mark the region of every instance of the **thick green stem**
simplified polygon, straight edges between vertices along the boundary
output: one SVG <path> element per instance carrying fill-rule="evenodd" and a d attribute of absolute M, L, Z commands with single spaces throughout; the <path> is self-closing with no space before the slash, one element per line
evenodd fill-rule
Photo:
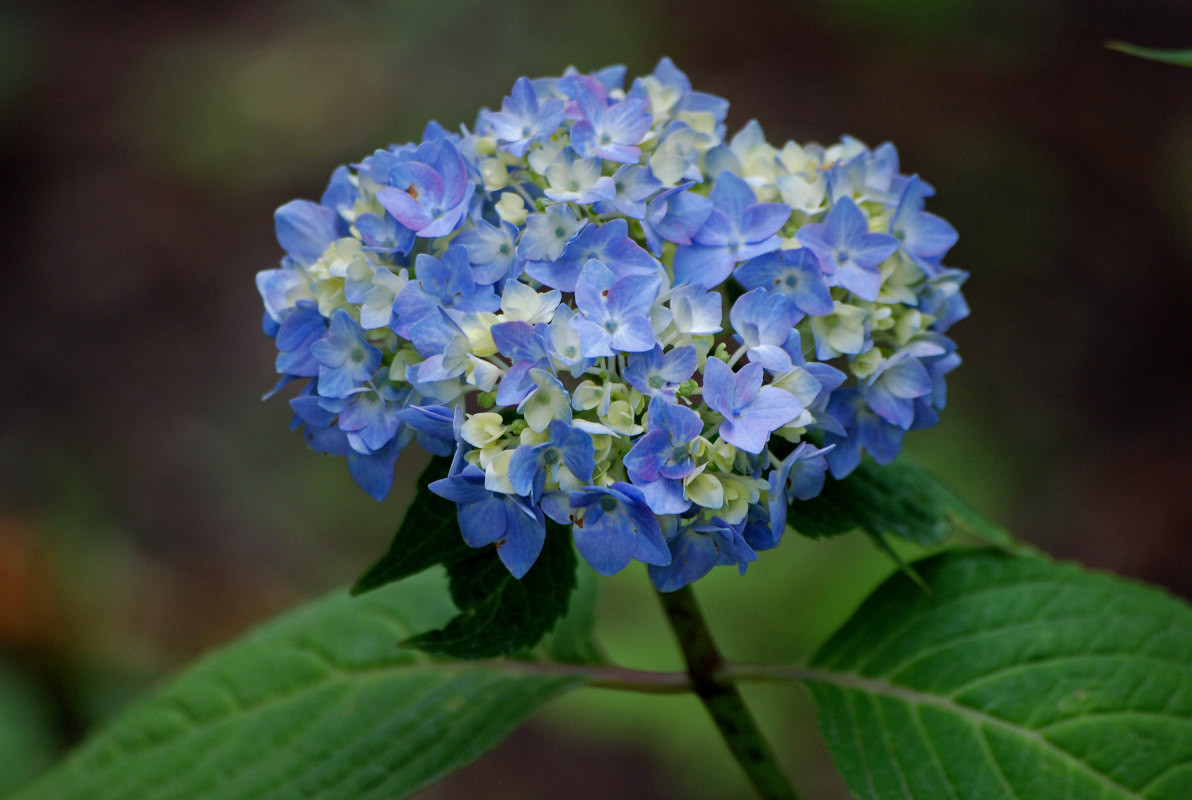
<path fill-rule="evenodd" d="M 675 592 L 659 593 L 665 612 L 679 642 L 695 692 L 710 714 L 736 759 L 741 765 L 760 796 L 768 800 L 798 800 L 798 796 L 784 775 L 745 704 L 737 687 L 727 680 L 723 673 L 724 662 L 708 630 L 690 587 L 685 587 Z"/>

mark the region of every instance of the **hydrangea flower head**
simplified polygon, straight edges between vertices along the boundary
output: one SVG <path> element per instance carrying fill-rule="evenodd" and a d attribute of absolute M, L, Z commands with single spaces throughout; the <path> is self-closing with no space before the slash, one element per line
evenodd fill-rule
<path fill-rule="evenodd" d="M 602 575 L 642 561 L 659 590 L 674 591 L 723 564 L 741 569 L 782 539 L 788 505 L 817 497 L 827 476 L 846 477 L 867 453 L 883 464 L 896 456 L 907 431 L 934 424 L 946 399 L 945 375 L 960 363 L 947 329 L 969 313 L 960 289 L 967 274 L 944 264 L 957 232 L 925 207 L 934 190 L 917 176 L 902 175 L 893 144 L 871 149 L 848 136 L 835 145 L 770 144 L 755 120 L 727 139 L 727 100 L 693 90 L 687 76 L 665 57 L 650 74 L 626 83 L 624 67 L 515 82 L 501 104 L 455 134 L 432 122 L 418 142 L 390 146 L 335 171 L 321 201 L 293 200 L 274 214 L 282 265 L 256 276 L 265 309 L 264 330 L 276 341 L 279 386 L 306 381 L 290 405 L 311 449 L 346 458 L 352 479 L 377 500 L 389 493 L 399 452 L 413 441 L 438 456 L 455 455 L 450 474 L 429 489 L 457 504 L 462 538 L 473 547 L 493 545 L 512 576 L 523 577 L 541 554 L 548 519 L 571 527 L 579 554 Z"/>

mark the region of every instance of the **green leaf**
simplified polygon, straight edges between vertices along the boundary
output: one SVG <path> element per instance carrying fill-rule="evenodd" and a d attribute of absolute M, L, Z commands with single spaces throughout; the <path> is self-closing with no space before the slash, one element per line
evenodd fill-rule
<path fill-rule="evenodd" d="M 451 565 L 479 553 L 463 541 L 459 530 L 455 503 L 437 495 L 428 488 L 430 483 L 447 476 L 451 460 L 444 457 L 435 457 L 419 477 L 415 496 L 386 553 L 356 581 L 351 594 L 360 594 L 417 573 L 437 564 Z"/>
<path fill-rule="evenodd" d="M 443 622 L 450 614 L 440 575 L 431 573 L 356 600 L 341 593 L 312 604 L 206 657 L 150 698 L 135 705 L 66 759 L 9 800 L 290 800 L 307 797 L 329 800 L 388 800 L 405 797 L 468 762 L 501 740 L 541 703 L 583 682 L 574 676 L 535 674 L 517 662 L 476 664 L 446 663 L 395 646 L 395 640 Z"/>
<path fill-rule="evenodd" d="M 1173 50 L 1149 48 L 1123 42 L 1109 42 L 1106 46 L 1110 49 L 1146 59 L 1186 67 L 1192 67 L 1192 50 Z"/>
<path fill-rule="evenodd" d="M 787 523 L 798 532 L 811 538 L 839 535 L 858 528 L 863 529 L 883 547 L 887 535 L 926 546 L 939 544 L 950 532 L 970 537 L 987 544 L 1011 545 L 1011 539 L 1005 531 L 973 511 L 927 471 L 901 460 L 882 466 L 867 458 L 848 476 L 841 480 L 828 479 L 820 495 L 808 501 L 795 501 L 789 505 Z"/>
<path fill-rule="evenodd" d="M 901 573 L 889 578 L 815 655 L 808 678 L 828 745 L 852 792 L 860 798 L 1024 798 L 1185 800 L 1192 796 L 1192 608 L 1158 590 L 1037 558 L 1018 558 L 996 551 L 952 551 L 913 564 L 932 590 L 928 595 Z"/>
<path fill-rule="evenodd" d="M 567 611 L 569 597 L 576 585 L 576 560 L 570 531 L 548 520 L 544 548 L 531 569 L 519 580 L 514 578 L 496 556 L 494 547 L 476 551 L 477 555 L 448 566 L 452 599 L 461 612 L 443 628 L 407 639 L 402 645 L 433 653 L 468 659 L 480 659 L 506 655 L 535 646 Z"/>

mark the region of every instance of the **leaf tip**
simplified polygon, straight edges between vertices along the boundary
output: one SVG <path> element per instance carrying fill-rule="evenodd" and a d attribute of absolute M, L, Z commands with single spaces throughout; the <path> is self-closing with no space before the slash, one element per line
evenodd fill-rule
<path fill-rule="evenodd" d="M 1166 49 L 1147 47 L 1126 42 L 1112 40 L 1105 43 L 1105 48 L 1129 55 L 1153 61 L 1186 67 L 1192 67 L 1192 50 Z"/>
<path fill-rule="evenodd" d="M 369 569 L 354 582 L 349 590 L 349 596 L 356 597 L 378 588 L 388 582 L 384 580 L 378 580 L 375 574 L 375 569 Z"/>

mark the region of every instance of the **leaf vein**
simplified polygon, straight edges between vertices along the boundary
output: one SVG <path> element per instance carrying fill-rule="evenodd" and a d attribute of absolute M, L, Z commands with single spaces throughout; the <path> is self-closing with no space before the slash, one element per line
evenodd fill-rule
<path fill-rule="evenodd" d="M 1058 624 L 1086 621 L 1095 616 L 1100 620 L 1100 615 L 1088 613 L 1082 615 L 1051 619 L 1035 619 L 1003 625 L 991 628 L 986 628 L 963 635 L 956 636 L 938 644 L 914 651 L 914 657 L 896 664 L 875 675 L 892 677 L 935 655 L 961 645 L 1003 634 L 1038 629 L 1049 630 Z M 1131 647 L 1119 653 L 1133 655 L 1136 651 Z M 852 670 L 864 675 L 864 668 L 856 668 Z M 1090 649 L 1084 645 L 1083 650 Z M 1142 614 L 1137 616 L 1145 618 Z"/>
<path fill-rule="evenodd" d="M 846 705 L 849 709 L 849 713 L 858 735 L 852 737 L 858 754 L 862 763 L 867 785 L 870 790 L 870 795 L 876 798 L 880 796 L 874 783 L 874 774 L 870 764 L 866 749 L 863 745 L 861 733 L 861 720 L 854 701 L 868 699 L 863 697 L 851 696 L 845 698 Z"/>
<path fill-rule="evenodd" d="M 294 741 L 306 730 L 328 715 L 334 708 L 334 703 L 329 703 L 314 714 L 309 715 L 299 722 L 288 725 L 282 734 L 270 743 L 279 749 Z M 204 750 L 200 758 L 187 764 L 187 769 L 192 771 L 206 762 L 214 760 L 216 756 L 237 741 L 233 736 L 218 737 L 216 746 Z M 177 770 L 166 780 L 155 779 L 151 785 L 158 792 L 188 775 L 181 770 Z M 225 786 L 246 770 L 255 765 L 245 762 L 235 769 L 221 773 L 221 781 Z M 223 722 L 230 722 L 230 718 L 225 718 Z"/>
<path fill-rule="evenodd" d="M 1019 798 L 1018 794 L 1010 784 L 996 756 L 992 750 L 985 727 L 979 724 L 971 723 L 974 727 L 977 739 L 983 752 L 987 757 L 1000 784 L 1007 790 L 1008 796 Z"/>
<path fill-rule="evenodd" d="M 1141 800 L 1141 796 L 1116 781 L 1034 731 L 1016 726 L 1010 722 L 965 705 L 958 704 L 950 697 L 927 694 L 907 687 L 891 684 L 885 681 L 867 678 L 851 673 L 843 673 L 813 668 L 803 671 L 801 675 L 805 680 L 818 681 L 863 693 L 879 694 L 914 704 L 929 705 L 969 720 L 970 724 L 981 723 L 1003 729 L 1014 735 L 1030 740 L 1043 749 L 1054 753 L 1080 770 L 1110 784 L 1126 796 Z"/>
<path fill-rule="evenodd" d="M 1154 776 L 1138 789 L 1140 796 L 1145 796 L 1148 790 L 1156 784 L 1170 775 L 1186 768 L 1192 767 L 1192 761 L 1187 760 L 1182 762 L 1172 764 L 1167 767 Z"/>
<path fill-rule="evenodd" d="M 950 796 L 956 800 L 960 799 L 947 773 L 934 742 L 931 738 L 926 726 L 922 719 L 921 706 L 911 704 L 909 716 L 919 731 L 931 757 L 932 762 L 940 776 L 941 782 L 948 790 Z"/>
<path fill-rule="evenodd" d="M 1064 664 L 1092 661 L 1127 660 L 1132 662 L 1147 661 L 1169 668 L 1185 669 L 1187 665 L 1128 652 L 1126 653 L 1077 653 L 1059 656 L 1052 656 L 1034 661 L 1017 663 L 977 677 L 948 691 L 945 696 L 954 699 L 972 689 L 1011 675 Z"/>
<path fill-rule="evenodd" d="M 350 738 L 335 742 L 336 757 L 320 760 L 303 760 L 294 764 L 295 769 L 290 769 L 284 779 L 291 785 L 299 783 L 303 777 L 310 774 L 317 768 L 330 768 L 334 762 L 352 754 L 351 748 L 372 736 L 379 729 L 396 721 L 390 715 L 381 715 L 366 726 L 355 730 Z M 416 694 L 404 699 L 403 706 L 405 711 L 415 708 L 424 701 L 426 697 L 439 690 L 443 681 L 436 681 Z M 438 740 L 427 737 L 414 740 L 418 742 L 419 748 L 409 748 L 403 752 L 414 758 L 423 751 L 438 744 Z M 412 720 L 414 729 L 428 720 L 425 718 Z M 352 694 L 360 695 L 364 686 L 354 687 Z"/>
<path fill-rule="evenodd" d="M 881 728 L 882 738 L 890 753 L 892 761 L 896 767 L 895 771 L 905 796 L 913 799 L 913 793 L 906 779 L 906 771 L 894 743 L 890 737 L 890 726 L 885 712 L 881 703 L 874 698 L 873 702 L 879 718 L 882 722 Z"/>
<path fill-rule="evenodd" d="M 1054 586 L 1054 580 L 1024 578 L 1020 581 L 1001 583 L 990 586 L 967 590 L 949 598 L 932 597 L 933 605 L 914 611 L 908 611 L 905 621 L 900 625 L 892 627 L 869 651 L 868 658 L 850 665 L 846 663 L 838 666 L 850 667 L 855 671 L 863 673 L 867 666 L 880 656 L 891 641 L 901 638 L 905 631 L 918 625 L 925 619 L 935 616 L 943 616 L 955 604 L 969 601 L 974 598 L 989 594 L 998 594 L 1008 591 L 1012 594 L 1027 586 Z M 996 607 L 996 603 L 989 603 L 987 607 Z"/>
<path fill-rule="evenodd" d="M 1080 716 L 1061 719 L 1048 723 L 1032 730 L 1040 734 L 1066 725 L 1082 723 L 1101 718 L 1111 718 L 1115 717 L 1153 719 L 1170 722 L 1176 725 L 1183 720 L 1173 719 L 1171 715 L 1158 711 L 1133 710 L 1127 709 L 1115 709 L 1113 710 L 1091 711 L 1081 712 Z M 1192 727 L 1188 727 L 1191 732 Z"/>

